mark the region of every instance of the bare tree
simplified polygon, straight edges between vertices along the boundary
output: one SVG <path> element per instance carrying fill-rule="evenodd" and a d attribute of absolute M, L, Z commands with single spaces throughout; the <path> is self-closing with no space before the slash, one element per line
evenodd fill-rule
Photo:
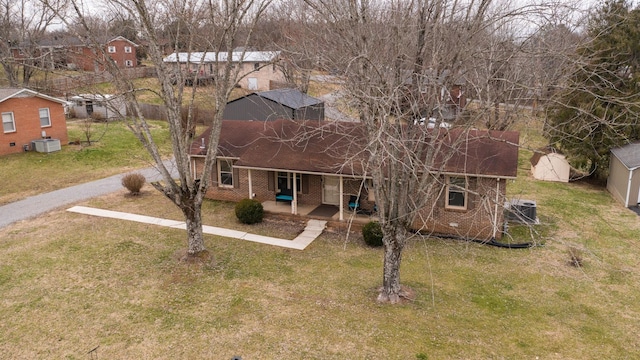
<path fill-rule="evenodd" d="M 65 6 L 63 0 L 56 0 L 47 5 L 35 0 L 21 0 L 17 1 L 7 0 L 0 0 L 0 62 L 3 67 L 10 86 L 16 86 L 21 85 L 28 86 L 31 78 L 37 70 L 51 70 L 50 55 L 46 49 L 41 46 L 40 42 L 44 37 L 49 27 L 59 21 L 57 16 Z"/>
<path fill-rule="evenodd" d="M 327 1 L 305 0 L 314 12 L 308 16 L 313 25 L 322 30 L 314 39 L 315 56 L 324 68 L 337 68 L 344 74 L 344 93 L 365 127 L 368 156 L 368 174 L 372 179 L 380 223 L 383 231 L 384 255 L 383 281 L 378 301 L 396 303 L 409 294 L 400 283 L 400 266 L 403 248 L 412 236 L 411 230 L 415 225 L 429 223 L 435 209 L 433 200 L 441 197 L 444 183 L 443 164 L 461 148 L 468 127 L 478 123 L 481 118 L 461 118 L 456 120 L 456 135 L 449 138 L 444 133 L 454 134 L 438 126 L 429 131 L 416 120 L 446 107 L 450 99 L 448 92 L 478 67 L 477 56 L 484 50 L 483 45 L 515 19 L 537 8 L 532 5 L 517 9 L 507 2 L 487 1 L 462 3 L 454 1 L 432 0 L 378 2 L 369 0 L 351 1 L 331 0 Z M 494 58 L 488 57 L 486 66 L 493 68 L 499 67 Z M 498 204 L 502 199 L 491 200 L 489 195 L 481 200 Z M 462 177 L 463 183 L 471 180 Z"/>
<path fill-rule="evenodd" d="M 160 91 L 139 88 L 111 61 L 106 61 L 107 71 L 113 75 L 113 82 L 119 91 L 132 105 L 133 115 L 127 118 L 127 124 L 150 154 L 164 180 L 153 185 L 182 210 L 186 223 L 188 244 L 187 257 L 201 257 L 206 251 L 203 238 L 201 210 L 204 196 L 211 181 L 211 172 L 215 163 L 222 117 L 224 107 L 239 79 L 239 68 L 232 65 L 232 51 L 235 44 L 246 44 L 251 34 L 240 35 L 240 29 L 251 29 L 271 2 L 267 0 L 224 0 L 217 2 L 204 2 L 196 0 L 172 0 L 158 1 L 136 0 L 109 0 L 106 9 L 127 14 L 127 18 L 132 20 L 141 36 L 147 40 L 149 57 L 155 67 L 160 86 Z M 173 66 L 162 61 L 164 56 L 158 24 L 168 24 L 176 21 L 180 24 L 171 35 L 183 43 L 175 46 L 190 53 L 197 51 L 216 51 L 219 60 L 216 64 L 215 86 L 206 89 L 197 87 L 185 88 L 183 79 L 185 75 Z M 176 180 L 165 164 L 152 135 L 150 128 L 138 104 L 138 95 L 148 91 L 154 91 L 166 107 L 177 174 Z M 207 140 L 204 166 L 199 178 L 195 177 L 190 165 L 191 128 L 194 122 L 192 113 L 196 91 L 207 91 L 216 108 L 211 124 L 211 134 Z M 91 33 L 80 0 L 71 0 L 79 21 L 90 34 L 87 39 L 93 43 L 107 60 L 106 49 L 97 46 L 97 34 Z M 205 36 L 195 33 L 204 22 L 209 24 L 206 44 L 201 42 Z M 185 104 L 188 110 L 187 121 L 182 121 L 181 110 Z M 175 76 L 179 76 L 179 81 L 175 82 Z"/>

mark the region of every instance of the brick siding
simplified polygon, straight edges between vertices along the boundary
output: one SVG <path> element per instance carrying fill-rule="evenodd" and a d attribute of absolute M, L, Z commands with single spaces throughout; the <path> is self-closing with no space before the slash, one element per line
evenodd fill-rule
<path fill-rule="evenodd" d="M 0 103 L 0 113 L 13 112 L 16 132 L 7 133 L 0 132 L 0 155 L 23 152 L 23 145 L 30 145 L 31 141 L 41 139 L 41 132 L 45 131 L 47 137 L 54 139 L 59 139 L 62 145 L 66 145 L 68 141 L 66 122 L 63 106 L 59 103 L 33 96 L 29 97 L 17 98 L 12 98 Z M 39 108 L 49 108 L 51 127 L 41 127 L 40 123 Z M 14 146 L 10 145 L 14 142 Z"/>
<path fill-rule="evenodd" d="M 446 209 L 445 204 L 447 195 L 446 191 L 437 192 L 441 195 L 429 203 L 434 204 L 433 208 L 425 208 L 420 215 L 428 220 L 424 223 L 419 219 L 414 223 L 413 228 L 428 233 L 486 240 L 492 238 L 494 231 L 494 224 L 496 192 L 496 179 L 490 178 L 470 178 L 469 183 L 469 190 L 466 210 Z M 206 195 L 209 199 L 232 201 L 238 201 L 249 196 L 248 169 L 238 169 L 239 181 L 238 188 L 225 188 L 217 186 L 217 172 L 212 173 L 213 181 Z M 261 202 L 275 199 L 275 192 L 269 189 L 269 183 L 268 176 L 273 176 L 273 172 L 252 170 L 252 191 L 255 195 L 255 199 Z M 308 181 L 308 193 L 298 193 L 298 204 L 303 205 L 322 204 L 322 175 L 306 175 L 303 181 Z M 347 208 L 350 196 L 357 195 L 361 188 L 361 179 L 345 179 L 343 183 L 343 204 Z M 503 179 L 499 184 L 497 223 L 496 239 L 501 239 L 501 225 L 504 220 L 502 203 L 504 202 L 506 191 L 506 183 Z M 367 187 L 362 187 L 360 198 L 360 204 L 363 209 L 372 210 L 375 202 L 369 200 Z M 201 173 L 201 161 L 198 166 L 198 173 Z"/>

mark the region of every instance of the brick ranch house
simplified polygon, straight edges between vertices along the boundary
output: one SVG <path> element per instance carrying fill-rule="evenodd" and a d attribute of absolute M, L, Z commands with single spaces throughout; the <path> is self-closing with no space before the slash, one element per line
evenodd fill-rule
<path fill-rule="evenodd" d="M 76 37 L 64 36 L 65 37 L 46 39 L 37 44 L 35 50 L 27 51 L 22 47 L 12 48 L 12 56 L 16 61 L 23 62 L 30 58 L 37 58 L 40 66 L 51 69 L 60 68 L 72 70 L 80 70 L 92 72 L 104 71 L 106 58 L 112 59 L 119 68 L 130 68 L 138 66 L 137 57 L 137 44 L 121 36 L 113 37 L 102 37 L 98 39 L 99 45 L 105 53 L 105 57 L 92 45 Z"/>
<path fill-rule="evenodd" d="M 260 91 L 271 90 L 274 83 L 285 83 L 285 78 L 284 73 L 278 63 L 280 55 L 280 51 L 248 51 L 244 52 L 238 51 L 233 52 L 231 61 L 236 67 L 240 67 L 238 75 L 240 88 L 247 89 L 253 91 Z M 203 78 L 215 77 L 218 72 L 217 67 L 219 62 L 223 63 L 227 61 L 228 53 L 224 52 L 179 52 L 170 54 L 163 59 L 164 63 L 172 64 L 184 74 L 192 74 L 198 72 L 197 76 Z"/>
<path fill-rule="evenodd" d="M 268 122 L 223 121 L 217 161 L 206 197 L 217 200 L 236 201 L 246 198 L 253 198 L 264 203 L 290 199 L 291 214 L 298 214 L 297 207 L 328 205 L 337 207 L 339 216 L 336 220 L 343 221 L 350 202 L 357 196 L 362 209 L 368 213 L 375 212 L 374 192 L 367 192 L 372 183 L 364 174 L 366 159 L 347 162 L 362 153 L 363 126 L 358 123 L 318 122 L 314 121 L 298 122 L 283 120 Z M 519 136 L 518 132 L 507 132 L 457 129 L 444 132 L 443 141 L 451 141 L 463 137 L 467 138 L 454 153 L 442 161 L 439 184 L 442 188 L 432 203 L 436 204 L 427 222 L 414 224 L 413 228 L 437 234 L 469 237 L 479 239 L 501 238 L 502 225 L 504 221 L 503 206 L 506 195 L 506 179 L 516 179 Z M 202 171 L 203 157 L 202 139 L 209 138 L 208 129 L 193 142 L 191 150 L 192 168 L 195 176 Z"/>
<path fill-rule="evenodd" d="M 63 145 L 68 142 L 67 128 L 65 114 L 66 101 L 45 95 L 28 89 L 2 88 L 0 92 L 0 112 L 2 116 L 3 131 L 0 137 L 0 155 L 23 152 L 30 149 L 31 141 L 41 139 L 45 137 L 59 140 Z"/>

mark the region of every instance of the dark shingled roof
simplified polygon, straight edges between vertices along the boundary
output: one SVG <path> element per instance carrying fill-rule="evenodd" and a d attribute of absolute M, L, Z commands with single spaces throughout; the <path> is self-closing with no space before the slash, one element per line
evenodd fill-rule
<path fill-rule="evenodd" d="M 611 149 L 611 151 L 628 169 L 632 169 L 640 167 L 640 143 L 633 143 L 617 148 Z"/>
<path fill-rule="evenodd" d="M 365 150 L 364 126 L 360 123 L 332 122 L 327 123 L 311 121 L 302 122 L 280 120 L 272 122 L 255 122 L 223 121 L 218 155 L 240 159 L 233 165 L 239 167 L 294 171 L 298 172 L 351 175 L 362 175 L 368 154 Z M 439 132 L 425 131 L 424 136 L 439 134 L 439 143 L 443 146 L 433 166 L 446 173 L 482 176 L 516 178 L 517 168 L 519 133 L 513 132 L 453 129 Z M 208 129 L 192 143 L 191 153 L 195 155 L 201 154 L 201 138 L 207 139 L 210 133 Z"/>
<path fill-rule="evenodd" d="M 293 109 L 297 109 L 313 105 L 321 104 L 323 102 L 316 98 L 307 95 L 303 93 L 296 89 L 277 89 L 275 90 L 265 91 L 257 93 L 256 94 L 261 97 L 274 101 L 281 104 Z"/>
<path fill-rule="evenodd" d="M 257 96 L 266 99 L 273 101 L 291 109 L 300 109 L 309 106 L 321 104 L 324 102 L 322 101 L 303 93 L 296 89 L 277 89 L 266 91 L 253 93 L 228 102 L 231 103 L 245 98 Z"/>

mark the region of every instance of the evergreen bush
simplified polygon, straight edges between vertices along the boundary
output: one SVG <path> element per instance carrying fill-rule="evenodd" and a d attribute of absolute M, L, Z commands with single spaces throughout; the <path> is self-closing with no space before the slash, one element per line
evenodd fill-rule
<path fill-rule="evenodd" d="M 247 224 L 251 224 L 258 223 L 262 222 L 264 214 L 264 210 L 262 204 L 258 201 L 254 199 L 247 199 L 242 200 L 236 204 L 235 208 L 235 212 L 236 216 L 241 223 Z"/>
<path fill-rule="evenodd" d="M 370 246 L 375 247 L 379 247 L 383 245 L 383 233 L 381 227 L 379 223 L 375 221 L 371 221 L 363 226 L 362 233 L 365 243 Z"/>

